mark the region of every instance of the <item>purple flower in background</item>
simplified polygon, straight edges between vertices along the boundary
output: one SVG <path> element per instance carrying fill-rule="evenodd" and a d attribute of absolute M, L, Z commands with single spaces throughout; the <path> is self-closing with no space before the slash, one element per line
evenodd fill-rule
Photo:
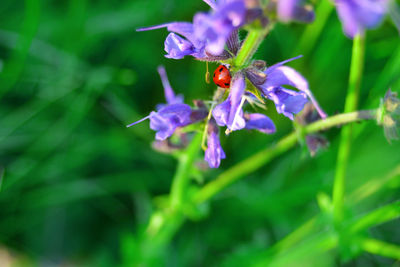
<path fill-rule="evenodd" d="M 191 116 L 193 112 L 190 106 L 186 104 L 183 104 L 183 97 L 179 95 L 177 97 L 173 91 L 168 80 L 164 67 L 159 67 L 158 70 L 164 87 L 164 91 L 167 103 L 168 104 L 161 104 L 157 106 L 157 111 L 153 111 L 147 116 L 127 126 L 128 127 L 132 126 L 145 120 L 150 118 L 150 128 L 156 131 L 156 140 L 164 140 L 169 137 L 173 134 L 177 127 L 185 126 L 194 122 L 198 120 L 197 116 Z"/>
<path fill-rule="evenodd" d="M 283 65 L 288 62 L 301 57 L 299 56 L 281 62 L 267 68 L 264 72 L 266 75 L 266 81 L 260 85 L 252 81 L 255 86 L 261 91 L 266 98 L 271 99 L 275 103 L 278 113 L 281 113 L 293 120 L 293 116 L 302 110 L 307 101 L 307 97 L 309 98 L 322 118 L 326 118 L 325 112 L 321 109 L 310 90 L 308 83 L 303 76 L 292 68 Z M 284 88 L 285 84 L 298 89 L 300 92 Z"/>
<path fill-rule="evenodd" d="M 348 37 L 353 38 L 357 34 L 363 34 L 365 29 L 369 29 L 377 27 L 381 22 L 388 11 L 389 5 L 389 0 L 335 0 L 335 3 L 337 10 L 338 15 L 342 23 L 343 30 Z"/>
<path fill-rule="evenodd" d="M 230 92 L 228 98 L 223 102 L 219 104 L 213 109 L 212 114 L 216 121 L 219 126 L 228 126 L 229 131 L 233 131 L 243 129 L 246 125 L 243 115 L 242 107 L 244 103 L 244 96 L 246 84 L 244 74 L 238 72 L 233 78 L 231 84 Z"/>
<path fill-rule="evenodd" d="M 295 21 L 309 23 L 314 21 L 315 17 L 314 11 L 312 10 L 311 6 L 305 5 L 304 4 L 304 0 L 278 0 L 277 5 L 277 12 L 279 20 L 284 22 Z"/>
<path fill-rule="evenodd" d="M 208 162 L 210 168 L 218 168 L 220 164 L 221 159 L 224 159 L 226 156 L 220 144 L 219 135 L 219 130 L 214 119 L 212 117 L 208 123 L 207 138 L 207 148 L 205 152 L 205 155 L 204 160 Z"/>
<path fill-rule="evenodd" d="M 272 120 L 267 116 L 263 114 L 255 113 L 251 114 L 245 113 L 244 116 L 246 123 L 246 124 L 245 128 L 251 130 L 255 129 L 263 133 L 270 134 L 274 133 L 276 132 L 276 128 Z"/>

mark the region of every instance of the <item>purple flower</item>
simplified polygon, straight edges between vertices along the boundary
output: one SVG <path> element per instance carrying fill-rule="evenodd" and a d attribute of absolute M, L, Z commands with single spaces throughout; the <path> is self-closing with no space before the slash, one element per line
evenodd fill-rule
<path fill-rule="evenodd" d="M 231 84 L 230 93 L 227 99 L 223 102 L 219 104 L 213 109 L 212 114 L 216 121 L 219 126 L 228 126 L 229 131 L 233 131 L 243 129 L 246 125 L 243 115 L 242 107 L 244 103 L 244 98 L 243 98 L 246 86 L 244 74 L 238 72 L 233 78 Z"/>
<path fill-rule="evenodd" d="M 128 127 L 132 126 L 145 120 L 150 118 L 150 128 L 156 131 L 156 140 L 164 140 L 172 135 L 175 131 L 177 127 L 182 127 L 190 124 L 202 119 L 207 115 L 203 112 L 198 112 L 198 110 L 192 110 L 190 106 L 186 104 L 183 104 L 183 97 L 180 95 L 176 96 L 171 87 L 166 74 L 164 67 L 159 67 L 158 70 L 164 87 L 164 91 L 166 99 L 167 104 L 161 104 L 157 106 L 156 111 L 152 111 L 149 115 L 127 126 Z"/>
<path fill-rule="evenodd" d="M 266 75 L 266 79 L 264 83 L 260 85 L 255 84 L 265 96 L 275 102 L 278 113 L 282 113 L 286 116 L 293 120 L 293 115 L 301 111 L 307 101 L 307 97 L 309 98 L 322 118 L 326 118 L 326 115 L 320 107 L 314 97 L 309 88 L 308 82 L 306 80 L 303 76 L 292 68 L 283 65 L 288 62 L 301 57 L 299 56 L 278 63 L 268 68 L 264 72 Z M 285 84 L 297 88 L 300 92 L 295 91 L 284 88 Z"/>
<path fill-rule="evenodd" d="M 167 28 L 167 30 L 171 32 L 167 37 L 164 43 L 167 58 L 180 59 L 188 55 L 201 59 L 206 57 L 205 50 L 205 44 L 204 40 L 199 39 L 194 35 L 194 31 L 193 24 L 186 22 L 173 22 L 155 26 L 137 29 L 137 31 L 145 31 L 157 29 L 162 28 Z"/>
<path fill-rule="evenodd" d="M 165 106 L 156 112 L 152 111 L 149 116 L 150 122 L 150 128 L 156 131 L 156 140 L 164 140 L 169 137 L 173 134 L 177 127 L 185 126 L 191 123 L 190 119 L 191 109 L 189 105 L 183 104 L 170 104 Z"/>
<path fill-rule="evenodd" d="M 272 120 L 267 116 L 263 114 L 256 113 L 250 114 L 246 113 L 244 116 L 246 123 L 246 124 L 245 128 L 250 130 L 254 129 L 267 134 L 271 134 L 276 132 L 276 128 Z"/>
<path fill-rule="evenodd" d="M 211 13 L 199 13 L 194 16 L 193 24 L 194 26 L 194 34 L 199 40 L 203 40 L 206 44 L 206 50 L 213 55 L 218 55 L 222 53 L 226 42 L 232 32 L 244 24 L 246 15 L 246 8 L 243 0 L 233 0 L 229 1 L 218 1 L 214 9 Z"/>
<path fill-rule="evenodd" d="M 207 140 L 207 148 L 205 152 L 205 155 L 204 160 L 208 162 L 210 168 L 218 168 L 220 164 L 221 159 L 224 159 L 226 156 L 220 144 L 219 135 L 219 131 L 215 121 L 212 117 L 208 123 Z"/>
<path fill-rule="evenodd" d="M 314 21 L 315 17 L 314 11 L 309 7 L 311 6 L 304 6 L 304 0 L 278 0 L 277 5 L 277 13 L 280 20 L 284 22 L 294 21 L 310 23 L 310 22 Z"/>
<path fill-rule="evenodd" d="M 173 22 L 145 28 L 141 28 L 136 31 L 144 31 L 162 28 L 166 28 L 170 33 L 167 37 L 164 43 L 164 48 L 167 53 L 166 58 L 180 59 L 189 55 L 201 60 L 207 60 L 211 61 L 228 59 L 231 55 L 223 50 L 227 41 L 236 30 L 246 22 L 246 8 L 244 0 L 228 0 L 215 2 L 211 0 L 204 0 L 213 10 L 209 13 L 198 13 L 194 16 L 193 23 L 185 22 Z"/>
<path fill-rule="evenodd" d="M 363 34 L 365 29 L 369 29 L 377 27 L 381 22 L 383 18 L 388 11 L 389 0 L 335 0 L 338 15 L 342 23 L 343 29 L 345 33 L 348 37 L 353 38 L 357 34 Z"/>
<path fill-rule="evenodd" d="M 292 120 L 294 119 L 294 115 L 300 112 L 308 101 L 307 96 L 302 92 L 298 92 L 280 87 L 276 87 L 270 90 L 266 96 L 274 102 L 278 113 L 281 113 Z"/>

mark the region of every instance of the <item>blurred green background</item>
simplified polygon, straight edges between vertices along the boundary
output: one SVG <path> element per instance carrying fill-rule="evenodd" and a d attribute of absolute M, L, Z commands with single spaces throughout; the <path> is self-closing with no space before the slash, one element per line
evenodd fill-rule
<path fill-rule="evenodd" d="M 69 0 L 28 0 L 24 1 L 2 0 L 0 6 L 0 165 L 2 172 L 0 199 L 0 267 L 10 263 L 23 266 L 129 266 L 136 254 L 137 235 L 146 224 L 154 206 L 151 198 L 168 193 L 176 165 L 174 158 L 151 149 L 154 133 L 145 122 L 128 129 L 124 126 L 147 115 L 159 103 L 164 102 L 163 89 L 156 70 L 158 65 L 164 64 L 174 91 L 184 94 L 187 104 L 194 99 L 210 99 L 216 86 L 204 82 L 205 64 L 188 57 L 178 61 L 164 58 L 163 44 L 167 31 L 134 32 L 136 28 L 172 21 L 191 21 L 195 12 L 209 9 L 202 1 L 154 0 Z M 162 266 L 243 266 L 320 211 L 315 196 L 320 192 L 331 193 L 336 161 L 339 132 L 337 127 L 326 132 L 331 146 L 313 158 L 299 146 L 225 190 L 211 201 L 209 215 L 198 221 L 188 221 L 178 232 L 162 256 Z M 346 94 L 352 42 L 344 36 L 335 11 L 331 11 L 320 35 L 315 29 L 298 24 L 278 25 L 262 45 L 255 56 L 272 64 L 299 54 L 305 56 L 289 65 L 295 67 L 309 80 L 312 90 L 323 108 L 331 115 L 342 111 Z M 373 122 L 356 124 L 352 153 L 347 176 L 349 194 L 369 182 L 372 187 L 386 179 L 382 190 L 349 207 L 351 213 L 361 214 L 399 198 L 400 170 L 391 175 L 400 165 L 400 142 L 387 143 L 382 130 Z M 379 100 L 390 86 L 395 91 L 400 91 L 400 40 L 396 28 L 387 20 L 377 30 L 369 31 L 367 37 L 365 66 L 360 103 L 361 108 L 377 107 Z M 269 145 L 291 131 L 293 127 L 290 120 L 276 113 L 274 106 L 268 103 L 267 114 L 276 122 L 278 132 L 270 136 L 254 132 L 239 131 L 221 139 L 227 156 L 218 170 L 204 171 L 204 180 L 211 180 L 223 170 Z M 338 265 L 337 252 L 332 251 L 321 256 L 305 249 L 298 260 L 286 266 L 323 266 Z M 400 244 L 399 219 L 370 229 L 371 236 L 391 243 Z M 395 260 L 364 253 L 347 262 L 344 266 L 394 266 Z"/>

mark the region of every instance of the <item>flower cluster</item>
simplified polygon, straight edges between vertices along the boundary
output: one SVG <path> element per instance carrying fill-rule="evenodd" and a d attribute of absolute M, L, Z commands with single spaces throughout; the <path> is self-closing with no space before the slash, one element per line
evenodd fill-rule
<path fill-rule="evenodd" d="M 300 57 L 293 58 L 268 66 L 264 60 L 256 60 L 237 63 L 236 59 L 245 45 L 239 40 L 238 31 L 242 28 L 251 29 L 255 27 L 259 29 L 270 27 L 273 23 L 294 21 L 303 22 L 312 22 L 314 18 L 314 13 L 309 5 L 305 5 L 303 0 L 272 0 L 265 6 L 257 0 L 202 0 L 212 8 L 208 13 L 201 12 L 194 15 L 193 22 L 173 22 L 145 28 L 137 29 L 143 31 L 165 28 L 170 32 L 164 43 L 167 58 L 180 59 L 186 56 L 191 56 L 198 60 L 219 62 L 229 69 L 229 81 L 223 81 L 224 88 L 218 87 L 210 105 L 206 106 L 207 101 L 196 100 L 193 108 L 183 102 L 183 96 L 175 95 L 170 85 L 163 67 L 158 69 L 165 90 L 166 104 L 160 105 L 146 117 L 129 125 L 131 126 L 146 119 L 150 119 L 150 128 L 156 131 L 156 140 L 163 142 L 167 141 L 177 129 L 200 122 L 199 127 L 203 127 L 204 138 L 207 142 L 204 158 L 212 168 L 217 168 L 226 156 L 220 144 L 219 135 L 220 127 L 226 127 L 225 134 L 242 129 L 257 130 L 266 134 L 271 134 L 275 132 L 276 128 L 272 120 L 264 114 L 258 113 L 250 113 L 244 108 L 248 103 L 252 105 L 263 105 L 265 100 L 273 101 L 277 111 L 292 120 L 296 114 L 303 110 L 306 103 L 310 102 L 318 113 L 320 118 L 325 119 L 326 115 L 320 107 L 312 94 L 307 81 L 299 72 L 285 64 Z M 387 10 L 387 0 L 335 0 L 338 12 L 344 26 L 345 33 L 351 37 L 365 29 L 376 26 L 382 19 Z"/>
<path fill-rule="evenodd" d="M 127 126 L 129 127 L 147 119 L 150 119 L 150 128 L 156 131 L 156 140 L 165 141 L 178 129 L 204 120 L 204 131 L 207 141 L 205 152 L 205 159 L 213 169 L 218 167 L 222 159 L 226 157 L 219 140 L 219 127 L 226 127 L 226 134 L 240 129 L 257 130 L 266 134 L 271 134 L 275 132 L 276 128 L 272 120 L 264 114 L 245 112 L 243 108 L 247 103 L 261 105 L 268 99 L 273 101 L 278 112 L 293 120 L 295 114 L 301 111 L 306 103 L 310 100 L 319 112 L 321 117 L 327 117 L 315 100 L 304 77 L 292 68 L 283 65 L 299 57 L 287 60 L 268 67 L 264 61 L 256 60 L 245 66 L 235 66 L 234 70 L 231 65 L 233 61 L 226 61 L 235 57 L 242 46 L 238 36 L 239 28 L 256 20 L 265 26 L 268 20 L 264 14 L 261 6 L 257 0 L 233 0 L 217 1 L 207 0 L 206 3 L 213 9 L 208 13 L 199 13 L 194 16 L 193 23 L 185 22 L 173 22 L 147 28 L 142 28 L 138 31 L 151 30 L 165 27 L 170 32 L 165 41 L 166 58 L 180 59 L 189 55 L 199 60 L 212 61 L 220 61 L 225 60 L 224 66 L 231 69 L 230 74 L 232 78 L 227 89 L 219 88 L 218 89 L 209 108 L 202 101 L 196 101 L 195 108 L 183 103 L 183 97 L 174 93 L 167 78 L 164 67 L 158 69 L 164 87 L 166 103 L 160 105 L 146 117 Z M 288 85 L 299 90 L 288 89 Z M 229 93 L 225 94 L 228 89 Z"/>

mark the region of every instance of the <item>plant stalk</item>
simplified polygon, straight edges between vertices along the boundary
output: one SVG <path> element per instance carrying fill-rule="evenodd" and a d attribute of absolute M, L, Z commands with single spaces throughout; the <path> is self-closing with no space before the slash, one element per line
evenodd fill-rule
<path fill-rule="evenodd" d="M 334 220 L 337 225 L 343 220 L 344 207 L 345 185 L 345 180 L 350 151 L 352 131 L 352 124 L 344 126 L 342 129 L 337 159 L 337 162 L 335 176 L 333 186 L 333 200 Z M 348 92 L 346 98 L 344 112 L 346 113 L 354 111 L 357 107 L 364 63 L 364 56 L 365 44 L 364 37 L 359 34 L 355 36 L 353 42 L 352 57 L 350 71 Z"/>

